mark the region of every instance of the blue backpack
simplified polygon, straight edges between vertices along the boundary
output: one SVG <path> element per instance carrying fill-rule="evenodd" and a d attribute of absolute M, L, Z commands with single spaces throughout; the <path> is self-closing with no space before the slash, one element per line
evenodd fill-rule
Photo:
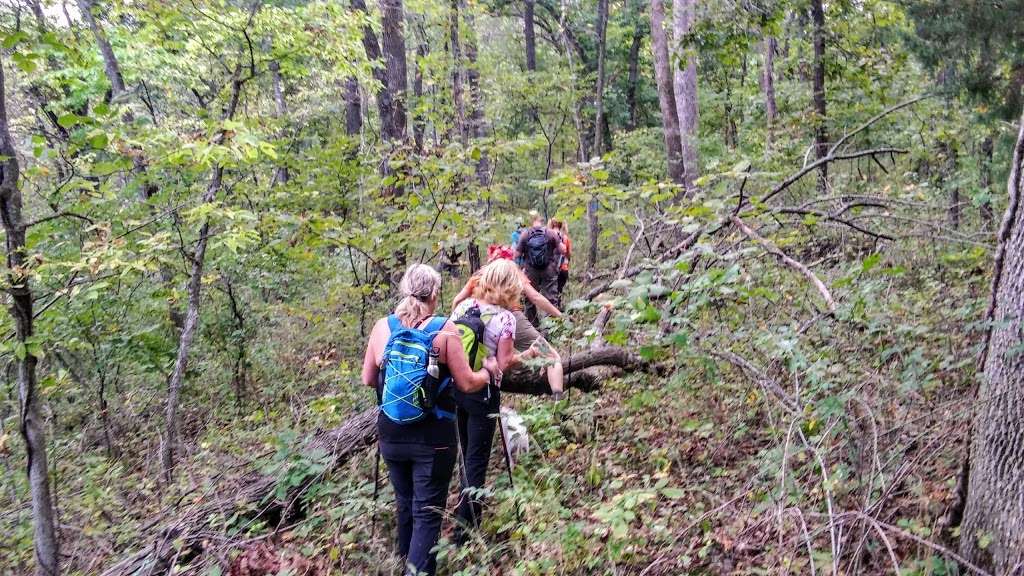
<path fill-rule="evenodd" d="M 444 317 L 434 317 L 422 328 L 403 326 L 395 315 L 389 315 L 388 322 L 391 333 L 385 348 L 381 368 L 380 409 L 389 419 L 398 424 L 407 424 L 421 421 L 431 412 L 439 419 L 454 419 L 455 414 L 437 407 L 437 398 L 449 388 L 451 376 L 441 376 L 436 356 L 432 352 L 434 339 L 448 320 Z"/>

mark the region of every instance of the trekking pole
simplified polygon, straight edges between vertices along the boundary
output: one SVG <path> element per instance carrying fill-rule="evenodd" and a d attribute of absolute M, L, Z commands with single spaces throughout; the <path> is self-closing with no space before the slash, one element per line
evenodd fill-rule
<path fill-rule="evenodd" d="M 462 472 L 460 482 L 461 488 L 459 498 L 460 505 L 463 498 L 467 498 L 466 488 L 469 488 L 468 469 L 466 465 L 465 455 L 462 449 L 461 434 L 459 428 L 458 420 L 459 409 L 456 405 L 455 412 L 456 416 L 455 423 L 455 429 L 457 445 L 457 459 Z M 470 500 L 469 506 L 472 522 L 476 525 L 477 521 L 475 508 Z"/>
<path fill-rule="evenodd" d="M 379 491 L 379 472 L 381 455 L 379 441 L 376 452 L 374 471 L 374 486 L 372 508 L 373 508 L 371 526 L 371 541 L 374 540 L 377 515 L 377 503 Z"/>
<path fill-rule="evenodd" d="M 503 449 L 504 457 L 506 464 L 510 487 L 514 489 L 514 485 L 512 473 L 512 469 L 511 456 L 508 443 L 506 437 L 501 413 L 499 408 L 498 419 L 498 425 L 500 437 Z"/>

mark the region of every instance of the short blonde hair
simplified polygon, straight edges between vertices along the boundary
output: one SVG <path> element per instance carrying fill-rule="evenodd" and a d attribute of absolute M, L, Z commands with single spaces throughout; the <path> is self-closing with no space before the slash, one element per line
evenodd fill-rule
<path fill-rule="evenodd" d="M 395 310 L 395 314 L 404 325 L 411 326 L 433 313 L 442 282 L 440 274 L 431 266 L 424 264 L 413 264 L 408 267 L 399 284 L 399 291 L 402 298 Z"/>
<path fill-rule="evenodd" d="M 484 302 L 510 310 L 517 309 L 524 287 L 522 273 L 519 268 L 513 261 L 505 259 L 499 259 L 489 263 L 478 272 L 476 285 L 473 290 L 473 297 Z"/>

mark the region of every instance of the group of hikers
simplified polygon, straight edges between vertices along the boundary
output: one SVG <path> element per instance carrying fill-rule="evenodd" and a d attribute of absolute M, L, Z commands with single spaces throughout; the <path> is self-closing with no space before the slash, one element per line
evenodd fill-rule
<path fill-rule="evenodd" d="M 363 383 L 377 390 L 379 455 L 385 461 L 396 500 L 397 552 L 405 562 L 406 574 L 435 574 L 436 552 L 449 486 L 457 460 L 461 460 L 460 491 L 454 534 L 455 544 L 463 544 L 480 523 L 482 511 L 480 494 L 484 485 L 495 431 L 499 424 L 501 383 L 506 374 L 516 378 L 532 376 L 531 371 L 545 371 L 554 400 L 563 399 L 564 375 L 560 356 L 538 328 L 542 314 L 559 318 L 562 291 L 566 282 L 571 245 L 561 221 L 547 222 L 533 214 L 531 226 L 515 231 L 512 246 L 490 245 L 487 264 L 476 272 L 453 300 L 451 317 L 436 316 L 442 281 L 440 274 L 428 264 L 413 264 L 406 270 L 399 285 L 401 299 L 393 313 L 376 321 L 368 340 L 362 370 Z"/>

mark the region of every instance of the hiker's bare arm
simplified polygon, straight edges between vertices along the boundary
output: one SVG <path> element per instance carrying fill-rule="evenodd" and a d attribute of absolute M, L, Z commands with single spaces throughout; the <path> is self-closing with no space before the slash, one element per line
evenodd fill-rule
<path fill-rule="evenodd" d="M 536 306 L 550 316 L 561 317 L 562 315 L 561 311 L 556 307 L 545 297 L 533 287 L 530 283 L 526 283 L 524 287 L 524 296 Z"/>
<path fill-rule="evenodd" d="M 490 373 L 486 370 L 473 371 L 470 366 L 456 328 L 450 320 L 445 325 L 442 331 L 444 343 L 440 347 L 440 361 L 446 364 L 452 376 L 455 386 L 462 392 L 471 393 L 479 390 L 486 386 L 490 378 Z M 496 373 L 497 365 L 493 357 L 485 360 L 484 366 Z"/>
<path fill-rule="evenodd" d="M 467 283 L 458 294 L 454 297 L 452 304 L 452 310 L 454 310 L 461 302 L 470 297 L 472 292 L 472 288 L 471 283 Z"/>
<path fill-rule="evenodd" d="M 514 339 L 511 337 L 502 337 L 498 342 L 496 354 L 497 364 L 500 371 L 505 372 L 512 363 L 515 355 L 514 344 Z"/>
<path fill-rule="evenodd" d="M 362 373 L 362 380 L 364 385 L 371 387 L 377 387 L 379 372 L 382 351 L 388 337 L 387 318 L 382 318 L 377 321 L 372 330 L 368 340 L 363 362 Z"/>

